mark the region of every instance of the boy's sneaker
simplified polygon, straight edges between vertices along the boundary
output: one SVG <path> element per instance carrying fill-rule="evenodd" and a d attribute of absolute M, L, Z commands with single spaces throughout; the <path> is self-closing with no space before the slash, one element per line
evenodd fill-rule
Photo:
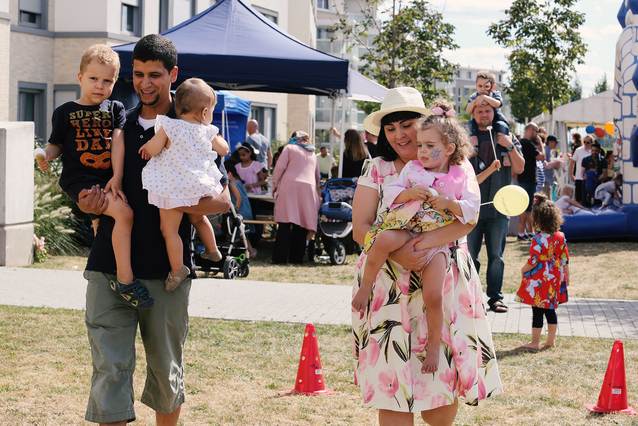
<path fill-rule="evenodd" d="M 116 280 L 111 280 L 110 283 L 111 289 L 115 292 L 120 295 L 121 298 L 135 308 L 140 308 L 144 309 L 149 308 L 154 304 L 154 300 L 150 295 L 148 290 L 139 280 L 135 280 L 130 284 L 123 284 Z"/>
<path fill-rule="evenodd" d="M 182 264 L 182 268 L 178 272 L 174 274 L 171 272 L 168 273 L 168 277 L 165 281 L 165 290 L 168 292 L 172 292 L 176 290 L 179 286 L 190 274 L 190 269 L 186 266 Z"/>

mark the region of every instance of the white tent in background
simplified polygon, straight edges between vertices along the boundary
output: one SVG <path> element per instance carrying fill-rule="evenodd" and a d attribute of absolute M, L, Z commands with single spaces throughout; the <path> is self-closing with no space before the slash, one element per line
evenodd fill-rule
<path fill-rule="evenodd" d="M 374 81 L 364 76 L 356 70 L 350 69 L 348 75 L 348 94 L 339 98 L 342 113 L 339 131 L 341 135 L 339 145 L 339 172 L 338 176 L 342 176 L 344 143 L 345 127 L 345 99 L 357 101 L 363 101 L 381 103 L 388 89 Z M 335 127 L 336 116 L 335 118 L 337 99 L 333 98 L 332 102 L 331 121 L 331 127 Z"/>
<path fill-rule="evenodd" d="M 547 112 L 532 118 L 538 125 L 547 128 L 549 133 L 553 133 L 558 137 L 561 150 L 566 151 L 570 140 L 569 133 L 569 128 L 578 128 L 585 127 L 591 124 L 596 126 L 601 126 L 612 120 L 614 116 L 613 105 L 613 92 L 609 90 L 587 98 L 582 99 L 557 107 L 551 116 Z"/>

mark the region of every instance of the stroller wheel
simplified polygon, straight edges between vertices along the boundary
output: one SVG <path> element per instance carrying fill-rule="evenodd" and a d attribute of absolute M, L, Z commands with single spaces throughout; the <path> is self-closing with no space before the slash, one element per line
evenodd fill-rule
<path fill-rule="evenodd" d="M 233 257 L 228 256 L 224 261 L 223 267 L 224 279 L 234 279 L 240 276 L 240 266 L 237 260 Z"/>
<path fill-rule="evenodd" d="M 332 243 L 329 249 L 329 254 L 330 260 L 333 265 L 341 265 L 345 264 L 346 260 L 346 249 L 344 244 L 340 240 L 336 240 L 332 242 Z"/>
<path fill-rule="evenodd" d="M 248 261 L 245 261 L 240 265 L 239 270 L 239 277 L 244 278 L 248 276 L 249 274 L 249 265 Z"/>

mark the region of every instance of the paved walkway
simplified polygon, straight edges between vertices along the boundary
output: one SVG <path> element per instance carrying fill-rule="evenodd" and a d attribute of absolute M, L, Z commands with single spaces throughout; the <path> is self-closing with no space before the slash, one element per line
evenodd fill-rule
<path fill-rule="evenodd" d="M 192 281 L 189 311 L 192 316 L 210 318 L 241 320 L 272 321 L 348 325 L 350 321 L 349 307 L 351 292 L 350 286 L 307 284 L 294 284 L 250 281 L 246 280 L 200 279 Z M 0 304 L 6 305 L 80 309 L 84 309 L 86 282 L 79 271 L 67 271 L 0 267 Z M 558 311 L 559 335 L 629 339 L 638 339 L 638 301 L 589 299 L 573 298 Z M 510 308 L 508 314 L 488 314 L 494 332 L 517 333 L 529 333 L 531 325 L 531 309 L 527 306 L 513 302 L 513 295 L 507 295 L 506 302 Z"/>

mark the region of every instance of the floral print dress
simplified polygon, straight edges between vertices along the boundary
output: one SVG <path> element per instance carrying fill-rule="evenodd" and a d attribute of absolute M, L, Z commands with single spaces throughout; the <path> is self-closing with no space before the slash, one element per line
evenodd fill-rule
<path fill-rule="evenodd" d="M 531 241 L 528 264 L 534 267 L 524 274 L 517 295 L 517 300 L 525 304 L 545 309 L 556 309 L 558 305 L 567 302 L 568 297 L 567 290 L 567 279 L 565 266 L 569 261 L 569 255 L 564 235 L 561 231 L 551 234 L 538 232 Z"/>
<path fill-rule="evenodd" d="M 388 260 L 377 276 L 368 308 L 362 318 L 357 311 L 352 313 L 352 331 L 354 355 L 357 362 L 356 373 L 365 406 L 401 412 L 418 412 L 452 404 L 456 398 L 463 398 L 467 404 L 476 405 L 478 401 L 503 392 L 491 334 L 482 299 L 482 292 L 479 279 L 465 244 L 457 246 L 450 245 L 451 262 L 443 285 L 443 324 L 438 369 L 435 373 L 423 374 L 421 368 L 427 342 L 427 325 L 418 273 L 405 270 L 395 262 Z M 377 223 L 382 222 L 389 207 L 383 200 L 384 188 L 399 177 L 393 163 L 376 158 L 365 165 L 357 184 L 377 189 L 380 201 L 377 210 Z M 356 277 L 353 287 L 353 295 L 357 292 L 365 264 L 366 254 L 362 253 L 356 266 Z M 465 191 L 479 191 L 475 178 L 470 174 Z"/>

